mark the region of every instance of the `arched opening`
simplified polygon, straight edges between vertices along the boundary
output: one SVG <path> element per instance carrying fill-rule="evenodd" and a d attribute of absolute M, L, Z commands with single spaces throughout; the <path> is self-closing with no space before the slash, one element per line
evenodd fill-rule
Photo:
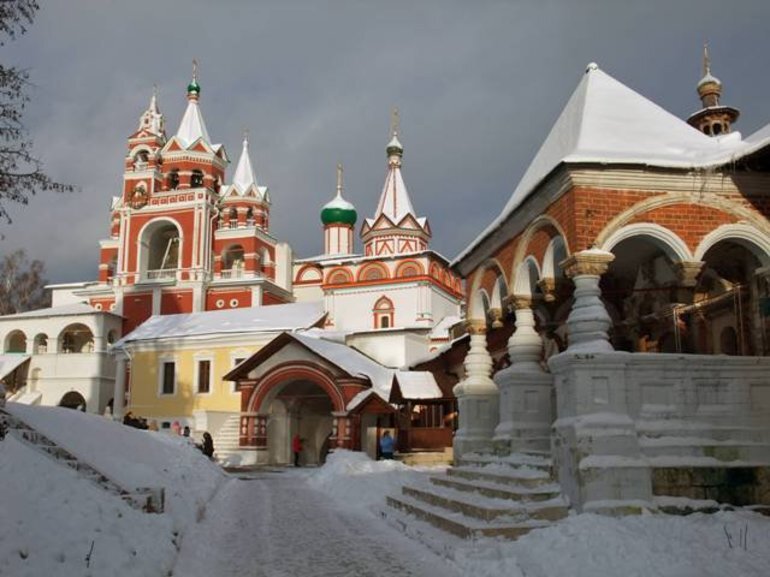
<path fill-rule="evenodd" d="M 238 244 L 229 247 L 225 250 L 222 256 L 222 278 L 241 278 L 244 268 L 244 250 L 242 246 Z"/>
<path fill-rule="evenodd" d="M 191 176 L 190 184 L 191 188 L 197 188 L 203 186 L 204 178 L 204 173 L 200 170 L 196 169 L 192 171 Z"/>
<path fill-rule="evenodd" d="M 118 339 L 119 338 L 118 333 L 116 330 L 109 330 L 107 336 L 107 343 L 110 345 L 114 344 Z"/>
<path fill-rule="evenodd" d="M 133 163 L 135 171 L 145 170 L 148 165 L 149 156 L 147 150 L 139 150 L 134 157 Z"/>
<path fill-rule="evenodd" d="M 19 330 L 14 330 L 6 337 L 5 352 L 10 353 L 26 353 L 27 343 L 27 339 L 26 334 Z"/>
<path fill-rule="evenodd" d="M 179 267 L 179 260 L 181 239 L 179 230 L 175 224 L 166 220 L 159 220 L 151 223 L 144 229 L 140 240 L 141 246 L 141 272 L 144 280 L 169 279 L 176 278 L 176 272 Z"/>
<path fill-rule="evenodd" d="M 255 226 L 254 211 L 253 207 L 249 207 L 246 214 L 246 224 L 250 227 Z"/>
<path fill-rule="evenodd" d="M 48 352 L 48 336 L 44 333 L 39 333 L 34 338 L 34 354 L 44 354 Z"/>
<path fill-rule="evenodd" d="M 332 434 L 334 405 L 328 394 L 319 384 L 307 379 L 295 379 L 279 384 L 273 388 L 262 403 L 259 413 L 267 415 L 266 431 L 267 439 L 268 462 L 272 464 L 288 464 L 292 461 L 291 440 L 298 433 L 303 441 L 303 448 L 300 458 L 300 464 L 318 464 L 322 462 L 328 449 L 329 439 Z"/>
<path fill-rule="evenodd" d="M 72 353 L 89 353 L 94 351 L 94 339 L 91 330 L 86 326 L 80 323 L 76 323 L 67 326 L 59 335 L 59 352 L 67 354 Z"/>
<path fill-rule="evenodd" d="M 74 409 L 84 412 L 86 411 L 86 400 L 79 392 L 75 391 L 68 391 L 62 398 L 59 403 L 59 406 L 62 407 Z"/>
<path fill-rule="evenodd" d="M 237 208 L 233 207 L 229 209 L 228 215 L 230 228 L 237 228 L 238 224 L 238 213 Z"/>
<path fill-rule="evenodd" d="M 702 258 L 704 264 L 697 285 L 694 290 L 693 307 L 694 328 L 697 335 L 699 351 L 706 353 L 718 353 L 736 355 L 763 355 L 770 352 L 768 344 L 768 316 L 763 303 L 767 302 L 768 285 L 765 280 L 757 277 L 755 272 L 762 264 L 757 255 L 758 248 L 741 239 L 726 239 L 716 243 L 707 250 Z"/>
<path fill-rule="evenodd" d="M 107 276 L 107 280 L 109 281 L 114 278 L 117 270 L 117 256 L 113 256 L 108 263 Z"/>
<path fill-rule="evenodd" d="M 174 190 L 178 189 L 180 181 L 179 173 L 179 169 L 173 169 L 167 174 L 166 184 L 168 190 Z"/>
<path fill-rule="evenodd" d="M 628 236 L 612 247 L 615 258 L 601 280 L 602 298 L 612 319 L 611 338 L 615 350 L 642 352 L 694 352 L 693 340 L 689 317 L 675 312 L 683 297 L 675 265 L 677 256 L 674 250 L 659 238 L 642 234 Z"/>

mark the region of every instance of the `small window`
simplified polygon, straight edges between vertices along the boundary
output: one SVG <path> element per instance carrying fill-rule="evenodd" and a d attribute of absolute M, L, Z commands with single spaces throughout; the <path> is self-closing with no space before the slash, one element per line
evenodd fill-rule
<path fill-rule="evenodd" d="M 204 178 L 203 172 L 199 170 L 193 170 L 191 177 L 191 188 L 202 187 Z"/>
<path fill-rule="evenodd" d="M 210 386 L 211 360 L 202 360 L 198 362 L 198 393 L 205 394 L 210 392 Z"/>
<path fill-rule="evenodd" d="M 162 394 L 167 395 L 173 395 L 175 392 L 175 362 L 171 361 L 172 362 L 164 362 L 162 368 Z"/>
<path fill-rule="evenodd" d="M 167 181 L 167 185 L 169 190 L 176 190 L 179 185 L 179 173 L 178 169 L 174 169 L 168 174 Z"/>
<path fill-rule="evenodd" d="M 381 315 L 379 321 L 380 319 L 380 328 L 389 328 L 390 326 L 390 319 L 388 315 Z"/>
<path fill-rule="evenodd" d="M 718 135 L 722 133 L 722 125 L 720 124 L 714 124 L 713 127 L 713 133 L 714 135 Z"/>

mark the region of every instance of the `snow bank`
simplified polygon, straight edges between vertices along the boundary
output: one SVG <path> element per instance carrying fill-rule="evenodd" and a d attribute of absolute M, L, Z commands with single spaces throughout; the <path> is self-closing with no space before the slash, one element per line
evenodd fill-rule
<path fill-rule="evenodd" d="M 590 514 L 574 515 L 554 526 L 531 533 L 512 543 L 491 542 L 465 551 L 457 559 L 468 576 L 487 577 L 502 575 L 518 575 L 560 577 L 678 577 L 766 576 L 770 565 L 770 520 L 749 512 L 721 512 L 713 515 L 697 514 L 685 517 L 650 515 L 613 518 Z"/>
<path fill-rule="evenodd" d="M 136 576 L 165 575 L 172 568 L 180 536 L 201 516 L 205 506 L 224 476 L 221 470 L 182 438 L 129 428 L 101 417 L 64 408 L 32 407 L 8 403 L 8 410 L 127 489 L 138 487 L 166 487 L 166 513 L 147 514 L 137 511 L 70 469 L 9 435 L 0 445 L 0 575 L 26 576 L 53 575 L 60 577 L 113 575 Z"/>
<path fill-rule="evenodd" d="M 384 504 L 385 495 L 399 493 L 403 484 L 422 481 L 430 471 L 436 473 L 446 468 L 421 468 L 409 467 L 398 461 L 392 460 L 374 461 L 364 453 L 340 449 L 329 454 L 327 461 L 322 467 L 312 472 L 308 479 L 311 486 L 325 493 L 334 499 L 338 507 L 369 513 Z"/>

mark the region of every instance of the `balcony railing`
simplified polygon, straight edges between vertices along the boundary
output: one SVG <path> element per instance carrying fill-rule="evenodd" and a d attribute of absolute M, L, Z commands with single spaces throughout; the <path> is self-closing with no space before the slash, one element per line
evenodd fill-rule
<path fill-rule="evenodd" d="M 226 269 L 221 271 L 221 279 L 238 279 L 244 277 L 244 273 L 243 269 L 237 268 L 235 269 Z"/>
<path fill-rule="evenodd" d="M 147 281 L 160 280 L 171 280 L 176 279 L 177 273 L 177 269 L 158 269 L 154 270 L 146 270 L 143 276 L 143 280 Z"/>

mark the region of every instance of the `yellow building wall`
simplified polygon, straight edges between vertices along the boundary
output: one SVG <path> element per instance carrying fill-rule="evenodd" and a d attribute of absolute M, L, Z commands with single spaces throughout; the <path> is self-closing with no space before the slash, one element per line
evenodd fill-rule
<path fill-rule="evenodd" d="M 247 359 L 269 341 L 264 341 L 248 346 L 240 345 L 212 346 L 200 342 L 198 347 L 172 348 L 159 348 L 155 350 L 139 350 L 131 353 L 130 393 L 127 410 L 131 411 L 137 416 L 153 419 L 190 418 L 196 410 L 232 412 L 240 412 L 240 393 L 235 391 L 233 382 L 222 380 L 223 376 L 235 366 L 234 359 Z M 197 393 L 196 374 L 199 360 L 209 360 L 212 365 L 209 393 Z M 162 362 L 175 361 L 176 383 L 174 394 L 162 394 Z"/>

